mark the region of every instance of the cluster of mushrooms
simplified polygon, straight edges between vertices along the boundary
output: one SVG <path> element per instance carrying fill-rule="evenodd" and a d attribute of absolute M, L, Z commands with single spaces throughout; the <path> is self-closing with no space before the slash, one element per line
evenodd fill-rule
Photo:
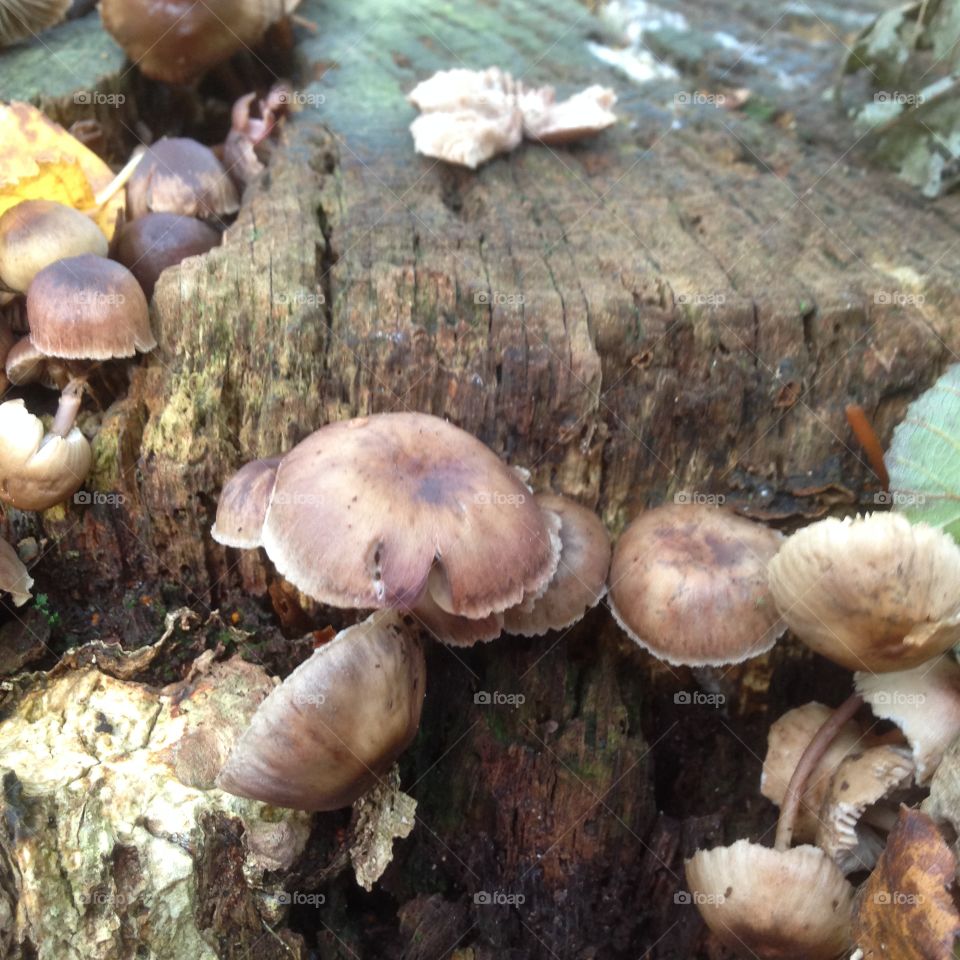
<path fill-rule="evenodd" d="M 520 475 L 474 437 L 436 416 L 393 412 L 332 423 L 316 431 L 282 457 L 252 461 L 240 469 L 223 487 L 212 535 L 220 543 L 233 548 L 263 548 L 279 573 L 306 595 L 331 607 L 376 611 L 319 648 L 268 696 L 235 746 L 219 775 L 218 786 L 238 795 L 309 811 L 337 809 L 356 800 L 384 775 L 417 732 L 425 689 L 423 632 L 447 644 L 464 647 L 496 638 L 502 631 L 533 636 L 570 625 L 603 598 L 610 557 L 610 538 L 596 514 L 563 497 L 533 495 Z"/>

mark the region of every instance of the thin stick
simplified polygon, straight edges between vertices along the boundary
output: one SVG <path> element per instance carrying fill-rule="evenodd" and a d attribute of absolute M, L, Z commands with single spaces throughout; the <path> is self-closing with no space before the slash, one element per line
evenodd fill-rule
<path fill-rule="evenodd" d="M 792 775 L 781 803 L 774 848 L 779 851 L 785 851 L 791 846 L 795 823 L 801 799 L 810 776 L 830 746 L 845 723 L 854 716 L 863 703 L 863 699 L 859 694 L 854 694 L 838 707 L 819 729 L 802 754 Z"/>
<path fill-rule="evenodd" d="M 863 449 L 873 470 L 880 481 L 884 490 L 889 490 L 889 476 L 884 462 L 882 446 L 862 406 L 855 404 L 851 404 L 846 407 L 846 416 L 849 424 L 856 438 Z"/>

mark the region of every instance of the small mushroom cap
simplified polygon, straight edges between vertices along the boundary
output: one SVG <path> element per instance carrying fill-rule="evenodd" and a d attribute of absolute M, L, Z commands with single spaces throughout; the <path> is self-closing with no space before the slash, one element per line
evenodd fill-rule
<path fill-rule="evenodd" d="M 524 135 L 529 138 L 550 145 L 559 145 L 594 135 L 615 124 L 617 119 L 612 110 L 617 98 L 613 90 L 598 85 L 594 85 L 559 103 L 555 102 L 554 88 L 549 87 L 522 91 L 519 102 L 523 115 Z"/>
<path fill-rule="evenodd" d="M 509 633 L 525 636 L 536 636 L 567 627 L 581 619 L 587 611 L 596 605 L 606 592 L 606 581 L 611 555 L 610 537 L 599 517 L 592 511 L 563 496 L 543 495 L 535 498 L 541 509 L 555 513 L 560 519 L 561 552 L 557 570 L 543 594 L 531 602 L 507 609 L 503 616 L 504 629 Z"/>
<path fill-rule="evenodd" d="M 767 587 L 767 566 L 783 540 L 779 533 L 720 508 L 697 504 L 671 504 L 642 512 L 623 533 L 614 552 L 610 574 L 610 606 L 618 622 L 633 640 L 660 658 L 675 665 L 714 666 L 739 662 L 769 650 L 784 630 Z"/>
<path fill-rule="evenodd" d="M 100 13 L 105 27 L 146 76 L 170 84 L 185 84 L 199 78 L 212 67 L 228 59 L 243 48 L 255 46 L 272 23 L 293 11 L 299 4 L 299 0 L 205 0 L 201 4 L 191 0 L 168 0 L 160 4 L 153 0 L 101 0 Z"/>
<path fill-rule="evenodd" d="M 915 768 L 908 749 L 891 745 L 878 745 L 842 759 L 832 778 L 820 812 L 816 839 L 817 845 L 833 859 L 845 874 L 872 869 L 884 846 L 879 835 L 860 823 L 865 811 L 897 790 L 911 786 Z"/>
<path fill-rule="evenodd" d="M 239 208 L 239 201 L 235 187 L 218 159 L 209 148 L 190 138 L 163 138 L 149 147 L 127 184 L 127 208 L 129 217 L 134 220 L 151 212 L 171 213 L 202 218 L 221 217 L 235 213 Z"/>
<path fill-rule="evenodd" d="M 895 722 L 910 744 L 916 768 L 917 783 L 921 785 L 929 782 L 951 744 L 960 734 L 960 666 L 947 654 L 912 669 L 881 674 L 855 673 L 856 689 L 870 706 L 875 716 Z"/>
<path fill-rule="evenodd" d="M 104 360 L 134 356 L 137 351 L 146 352 L 157 346 L 150 325 L 147 301 L 139 284 L 127 268 L 113 261 L 89 254 L 58 261 L 41 270 L 30 285 L 27 295 L 27 309 L 31 341 L 39 351 L 49 356 L 70 359 Z"/>
<path fill-rule="evenodd" d="M 108 239 L 90 217 L 66 205 L 42 199 L 25 200 L 6 210 L 0 217 L 0 279 L 13 290 L 25 293 L 33 278 L 40 270 L 59 259 L 86 254 L 107 257 Z"/>
<path fill-rule="evenodd" d="M 31 596 L 30 590 L 34 582 L 16 551 L 6 540 L 0 539 L 0 591 L 4 591 L 10 594 L 16 606 L 22 606 Z"/>
<path fill-rule="evenodd" d="M 422 596 L 412 611 L 412 616 L 437 640 L 450 646 L 459 647 L 469 647 L 497 639 L 503 631 L 503 614 L 496 612 L 479 619 L 472 619 L 445 612 L 433 599 L 428 590 Z"/>
<path fill-rule="evenodd" d="M 960 549 L 947 534 L 925 524 L 913 524 L 897 513 L 874 513 L 861 518 L 829 519 L 817 522 L 792 535 L 769 566 L 770 585 L 778 608 L 791 630 L 815 651 L 849 669 L 874 672 L 902 671 L 930 659 L 960 641 Z"/>
<path fill-rule="evenodd" d="M 473 110 L 492 116 L 508 114 L 515 109 L 518 90 L 517 85 L 511 76 L 497 67 L 491 67 L 485 70 L 455 69 L 440 71 L 417 85 L 408 95 L 408 100 L 422 112 L 451 112 L 461 110 Z"/>
<path fill-rule="evenodd" d="M 0 499 L 21 510 L 44 510 L 69 498 L 80 488 L 92 466 L 92 453 L 89 443 L 75 426 L 65 438 L 45 433 L 42 421 L 27 411 L 22 400 L 12 400 L 0 404 Z"/>
<path fill-rule="evenodd" d="M 281 458 L 276 457 L 251 461 L 234 474 L 224 486 L 219 500 L 215 522 L 211 532 L 215 541 L 229 547 L 251 549 L 261 546 L 261 536 L 270 496 L 275 482 L 277 471 Z"/>
<path fill-rule="evenodd" d="M 519 145 L 522 139 L 522 115 L 517 107 L 502 114 L 492 114 L 470 109 L 424 113 L 414 120 L 410 127 L 415 149 L 419 154 L 474 169 L 501 153 L 509 152 Z"/>
<path fill-rule="evenodd" d="M 387 413 L 333 423 L 318 430 L 281 458 L 261 540 L 279 573 L 314 600 L 340 607 L 413 609 L 429 584 L 433 600 L 447 612 L 478 620 L 513 605 L 548 582 L 556 570 L 559 552 L 558 520 L 543 513 L 515 473 L 478 439 L 437 417 L 413 413 Z"/>
<path fill-rule="evenodd" d="M 833 862 L 818 848 L 806 845 L 780 852 L 742 839 L 731 846 L 698 851 L 686 864 L 687 882 L 705 922 L 718 939 L 740 956 L 773 960 L 833 960 L 850 948 L 853 888 Z"/>
<path fill-rule="evenodd" d="M 421 643 L 411 628 L 394 612 L 382 611 L 338 634 L 291 673 L 260 705 L 250 724 L 233 749 L 218 778 L 217 786 L 230 793 L 284 807 L 311 811 L 336 809 L 349 805 L 376 783 L 413 739 L 418 728 L 425 687 L 425 665 Z"/>
<path fill-rule="evenodd" d="M 12 346 L 7 355 L 5 363 L 5 371 L 10 383 L 16 386 L 21 386 L 38 383 L 50 389 L 60 389 L 70 377 L 65 368 L 55 360 L 40 352 L 31 342 L 29 336 L 23 336 Z"/>
<path fill-rule="evenodd" d="M 179 263 L 191 256 L 201 255 L 219 244 L 222 237 L 212 226 L 194 217 L 168 213 L 148 213 L 126 224 L 119 235 L 116 253 L 116 259 L 130 270 L 142 287 L 147 298 L 151 297 L 156 283 L 163 270 Z"/>
<path fill-rule="evenodd" d="M 820 728 L 832 715 L 834 711 L 818 702 L 811 702 L 786 712 L 771 725 L 768 735 L 768 743 L 761 779 L 761 794 L 780 807 L 793 773 L 803 753 Z M 793 836 L 797 842 L 814 842 L 819 824 L 819 814 L 834 772 L 847 755 L 863 746 L 863 734 L 857 723 L 851 719 L 842 727 L 807 780 L 798 811 Z"/>
<path fill-rule="evenodd" d="M 0 5 L 0 47 L 11 45 L 22 40 L 29 39 L 43 30 L 60 22 L 64 19 L 71 4 L 71 0 L 5 0 Z"/>

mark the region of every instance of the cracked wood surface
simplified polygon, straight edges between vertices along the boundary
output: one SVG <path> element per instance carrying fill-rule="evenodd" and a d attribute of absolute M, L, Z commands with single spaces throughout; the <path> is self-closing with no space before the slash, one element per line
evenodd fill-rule
<path fill-rule="evenodd" d="M 98 632 L 140 643 L 154 627 L 131 590 L 202 607 L 261 602 L 274 577 L 261 555 L 222 550 L 208 537 L 220 485 L 237 465 L 287 449 L 326 421 L 371 411 L 411 408 L 445 415 L 533 473 L 533 482 L 596 506 L 614 531 L 642 508 L 686 490 L 722 495 L 746 513 L 790 523 L 840 505 L 871 504 L 876 483 L 849 438 L 843 407 L 862 402 L 886 440 L 908 401 L 930 383 L 957 350 L 958 199 L 930 205 L 888 177 L 866 170 L 852 143 L 817 137 L 816 96 L 808 90 L 805 130 L 712 108 L 678 110 L 672 94 L 697 85 L 683 80 L 634 89 L 587 54 L 586 41 L 604 31 L 584 9 L 569 2 L 394 5 L 363 0 L 350 4 L 305 3 L 300 10 L 320 31 L 297 41 L 305 108 L 289 123 L 269 172 L 248 193 L 222 247 L 163 275 L 152 308 L 159 347 L 135 374 L 130 393 L 103 416 L 92 488 L 125 495 L 125 503 L 47 512 L 41 532 L 58 542 L 33 575 L 60 602 L 104 612 Z M 391 903 L 355 899 L 342 885 L 322 919 L 296 917 L 297 930 L 335 956 L 421 956 L 404 936 L 422 905 L 445 912 L 473 957 L 721 957 L 674 894 L 683 888 L 682 859 L 699 846 L 762 833 L 772 814 L 756 791 L 769 716 L 809 698 L 841 700 L 849 678 L 788 645 L 744 668 L 700 678 L 657 666 L 629 644 L 602 609 L 561 639 L 501 642 L 458 656 L 432 650 L 423 731 L 405 760 L 404 779 L 420 804 L 420 822 L 381 884 Z M 623 123 L 601 137 L 564 151 L 527 145 L 473 175 L 413 155 L 404 92 L 437 68 L 492 63 L 567 92 L 598 80 L 617 86 Z M 727 697 L 725 709 L 682 707 L 673 697 L 700 684 Z M 474 904 L 473 893 L 493 890 L 524 895 L 525 909 L 499 911 Z M 474 706 L 477 689 L 524 694 L 524 707 L 498 711 Z M 32 519 L 10 512 L 7 532 L 39 531 Z M 320 817 L 317 832 L 331 835 L 336 818 Z M 366 909 L 379 911 L 372 926 L 356 919 Z"/>

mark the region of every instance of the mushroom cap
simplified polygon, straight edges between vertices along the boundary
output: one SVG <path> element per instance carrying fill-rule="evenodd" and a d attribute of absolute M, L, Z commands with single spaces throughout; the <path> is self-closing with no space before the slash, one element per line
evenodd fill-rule
<path fill-rule="evenodd" d="M 40 419 L 29 413 L 21 399 L 0 403 L 0 499 L 21 510 L 44 510 L 69 498 L 80 488 L 91 468 L 93 455 L 88 441 L 75 426 L 66 438 L 46 433 Z"/>
<path fill-rule="evenodd" d="M 212 67 L 228 59 L 242 48 L 255 46 L 270 25 L 296 8 L 301 0 L 206 0 L 202 4 L 189 0 L 167 0 L 163 4 L 150 0 L 101 0 L 100 13 L 105 27 L 146 76 L 169 84 L 185 84 L 199 78 Z"/>
<path fill-rule="evenodd" d="M 497 639 L 503 631 L 503 613 L 496 612 L 479 619 L 473 619 L 449 613 L 442 609 L 433 599 L 430 593 L 426 590 L 411 612 L 412 616 L 438 641 L 453 647 L 469 647 Z"/>
<path fill-rule="evenodd" d="M 719 940 L 743 957 L 789 960 L 833 960 L 851 946 L 850 924 L 854 889 L 836 866 L 819 848 L 806 845 L 780 852 L 742 839 L 731 846 L 698 851 L 686 864 L 687 882 L 705 922 Z"/>
<path fill-rule="evenodd" d="M 542 511 L 514 472 L 478 439 L 439 418 L 418 413 L 387 413 L 332 423 L 313 433 L 282 458 L 263 527 L 262 543 L 279 573 L 314 600 L 340 607 L 376 608 L 387 607 L 413 608 L 429 585 L 433 600 L 446 612 L 477 619 L 503 610 L 542 588 L 555 573 L 559 552 L 558 519 Z"/>
<path fill-rule="evenodd" d="M 834 711 L 818 702 L 811 702 L 786 712 L 771 725 L 768 735 L 768 744 L 761 777 L 761 794 L 779 807 L 782 803 L 789 782 L 803 753 L 824 722 L 830 718 Z M 845 757 L 863 746 L 863 734 L 857 723 L 851 719 L 842 727 L 807 780 L 797 813 L 793 835 L 796 842 L 813 842 L 817 835 L 820 811 L 834 773 Z"/>
<path fill-rule="evenodd" d="M 7 354 L 5 364 L 5 373 L 10 383 L 16 386 L 23 386 L 35 383 L 39 383 L 50 389 L 60 389 L 69 377 L 65 368 L 58 361 L 43 354 L 33 345 L 28 336 L 23 336 L 16 341 Z"/>
<path fill-rule="evenodd" d="M 778 608 L 791 630 L 813 650 L 851 670 L 889 672 L 915 667 L 960 641 L 960 549 L 947 534 L 925 524 L 913 524 L 897 513 L 875 513 L 853 519 L 825 519 L 792 534 L 769 566 L 770 585 Z"/>
<path fill-rule="evenodd" d="M 830 856 L 845 874 L 873 869 L 884 843 L 874 831 L 861 828 L 861 819 L 866 810 L 897 790 L 907 788 L 913 782 L 914 764 L 907 749 L 891 745 L 880 745 L 848 756 L 841 761 L 832 778 L 820 812 L 816 840 L 817 846 Z"/>
<path fill-rule="evenodd" d="M 384 774 L 417 733 L 425 687 L 425 664 L 420 639 L 395 612 L 382 611 L 340 633 L 299 666 L 263 701 L 219 774 L 217 785 L 227 792 L 280 806 L 311 811 L 336 809 L 351 804 Z"/>
<path fill-rule="evenodd" d="M 519 103 L 523 116 L 524 136 L 549 145 L 559 145 L 596 134 L 616 123 L 617 117 L 611 110 L 617 99 L 614 91 L 596 84 L 559 103 L 555 102 L 555 95 L 552 87 L 525 90 L 520 94 Z"/>
<path fill-rule="evenodd" d="M 600 518 L 592 511 L 563 496 L 541 495 L 535 498 L 541 509 L 555 513 L 560 519 L 561 552 L 556 572 L 543 593 L 532 601 L 510 608 L 503 613 L 503 625 L 506 632 L 523 636 L 536 636 L 567 627 L 581 619 L 587 611 L 596 605 L 606 592 L 606 581 L 611 555 L 610 537 Z"/>
<path fill-rule="evenodd" d="M 41 269 L 62 258 L 90 254 L 106 258 L 108 251 L 108 240 L 92 218 L 71 207 L 44 199 L 23 200 L 0 215 L 0 279 L 13 290 L 25 293 L 33 278 Z"/>
<path fill-rule="evenodd" d="M 215 541 L 229 547 L 250 549 L 261 546 L 261 536 L 269 502 L 281 458 L 275 457 L 251 461 L 238 470 L 223 487 L 218 503 L 216 518 L 211 532 Z"/>
<path fill-rule="evenodd" d="M 64 19 L 71 4 L 71 0 L 5 0 L 0 6 L 0 48 L 32 37 L 43 30 L 58 23 Z"/>
<path fill-rule="evenodd" d="M 240 207 L 235 186 L 212 150 L 196 141 L 188 138 L 163 138 L 148 148 L 127 184 L 127 208 L 129 217 L 134 220 L 151 212 L 163 212 L 203 218 L 219 217 L 235 213 Z"/>
<path fill-rule="evenodd" d="M 422 112 L 450 112 L 460 110 L 473 110 L 492 116 L 508 114 L 516 108 L 518 87 L 512 76 L 495 66 L 484 70 L 456 69 L 439 71 L 426 80 L 420 82 L 408 95 L 408 100 Z"/>
<path fill-rule="evenodd" d="M 10 318 L 0 315 L 0 366 L 0 391 L 5 391 L 10 383 L 6 369 L 7 360 L 18 339 L 12 328 Z"/>
<path fill-rule="evenodd" d="M 618 622 L 633 640 L 667 662 L 678 665 L 713 666 L 739 662 L 769 650 L 784 630 L 767 587 L 767 565 L 784 539 L 779 533 L 721 508 L 697 504 L 670 504 L 642 512 L 623 533 L 615 549 L 610 572 L 610 606 Z"/>
<path fill-rule="evenodd" d="M 910 745 L 916 768 L 916 783 L 923 785 L 929 782 L 950 745 L 960 734 L 960 666 L 947 654 L 912 669 L 881 674 L 855 673 L 856 690 L 870 706 L 875 716 L 892 721 L 900 728 Z"/>
<path fill-rule="evenodd" d="M 124 225 L 119 235 L 115 258 L 130 270 L 142 287 L 147 298 L 151 297 L 156 283 L 163 270 L 179 263 L 188 257 L 202 254 L 220 244 L 220 233 L 208 224 L 193 217 L 170 213 L 148 213 Z"/>
<path fill-rule="evenodd" d="M 410 129 L 414 139 L 415 150 L 420 154 L 474 169 L 500 153 L 509 152 L 519 145 L 522 139 L 522 115 L 517 107 L 501 114 L 492 114 L 472 109 L 423 113 L 412 122 Z"/>
<path fill-rule="evenodd" d="M 0 539 L 0 591 L 4 591 L 10 594 L 16 606 L 22 606 L 31 596 L 30 590 L 34 582 L 25 566 L 14 548 L 6 540 Z"/>
<path fill-rule="evenodd" d="M 147 301 L 139 284 L 127 268 L 116 262 L 92 255 L 84 255 L 56 261 L 37 273 L 27 292 L 27 309 L 31 342 L 45 355 L 67 359 L 103 360 L 135 356 L 136 351 L 147 352 L 157 346 L 150 325 Z"/>

